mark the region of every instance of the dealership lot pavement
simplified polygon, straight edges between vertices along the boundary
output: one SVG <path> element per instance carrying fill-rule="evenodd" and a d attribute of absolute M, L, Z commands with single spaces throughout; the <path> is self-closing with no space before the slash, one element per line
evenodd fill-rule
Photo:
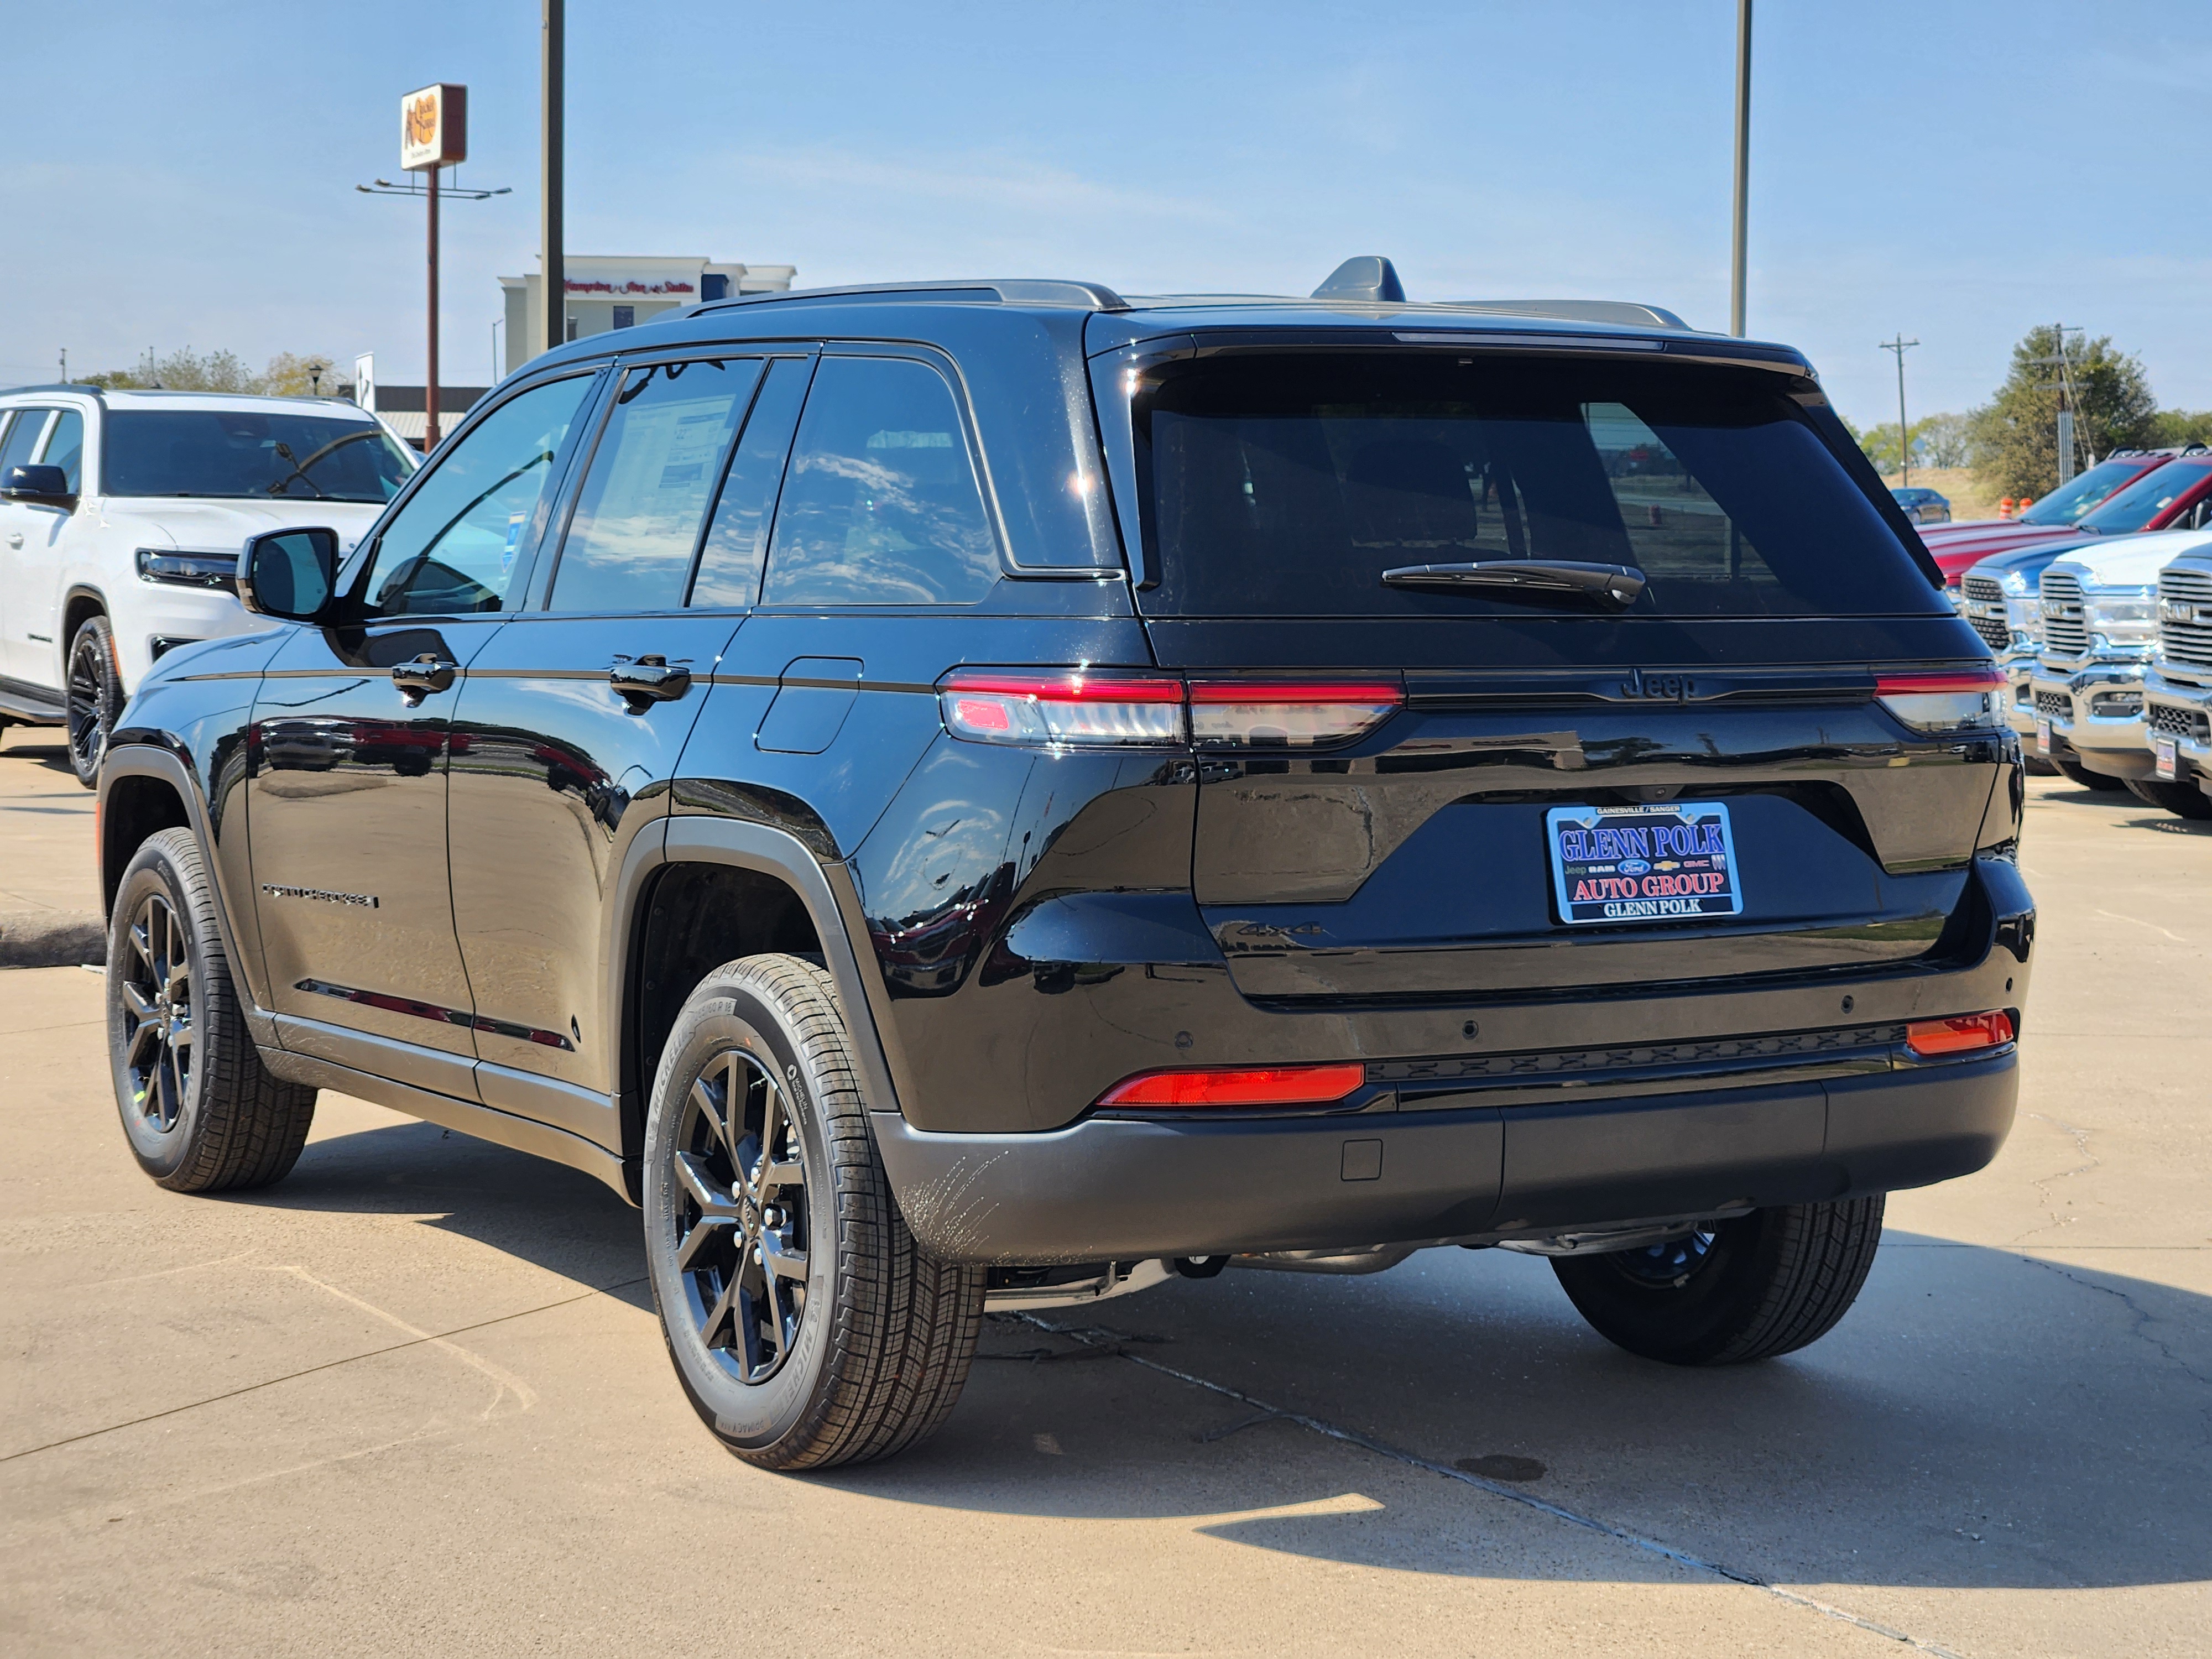
<path fill-rule="evenodd" d="M 996 1319 L 964 1401 L 936 1443 L 897 1463 L 799 1480 L 756 1473 L 719 1451 L 678 1392 L 647 1299 L 635 1214 L 589 1178 L 327 1094 L 298 1171 L 268 1192 L 217 1200 L 167 1194 L 138 1175 L 113 1121 L 95 975 L 74 967 L 0 970 L 0 1644 L 10 1652 L 590 1653 L 726 1644 L 750 1650 L 1127 1654 L 1443 1653 L 1886 1654 L 1910 1639 L 1955 1655 L 2199 1654 L 2212 1613 L 2212 834 L 2136 804 L 2035 781 L 2024 861 L 2043 909 L 2020 1125 L 1996 1165 L 1970 1180 L 1893 1200 L 1887 1243 L 1860 1304 L 1831 1338 L 1789 1360 L 1725 1374 L 1676 1373 L 1618 1353 L 1580 1324 L 1541 1261 L 1495 1252 L 1426 1252 L 1385 1275 L 1352 1280 L 1239 1272 L 1048 1320 L 1085 1334 Z M 44 732 L 0 741 L 0 907 L 90 908 L 89 805 Z"/>

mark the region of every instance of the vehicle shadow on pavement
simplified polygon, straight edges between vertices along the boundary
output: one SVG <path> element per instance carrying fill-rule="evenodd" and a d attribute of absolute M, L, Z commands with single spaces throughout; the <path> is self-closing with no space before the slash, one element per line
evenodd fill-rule
<path fill-rule="evenodd" d="M 1096 1307 L 990 1317 L 967 1394 L 937 1439 L 898 1460 L 805 1478 L 864 1500 L 1023 1517 L 1158 1519 L 1261 1548 L 1338 1562 L 1464 1576 L 1668 1578 L 1682 1570 L 1635 1539 L 1775 1583 L 2044 1589 L 2187 1583 L 2212 1576 L 2212 1298 L 2106 1269 L 2021 1255 L 1893 1230 L 1858 1304 L 1834 1333 L 1809 1349 L 1765 1364 L 1700 1372 L 1657 1365 L 1616 1351 L 1579 1322 L 1543 1261 L 1494 1251 L 1428 1250 L 1384 1275 L 1346 1279 L 1239 1270 Z M 424 1125 L 408 1123 L 314 1142 L 284 1184 L 231 1201 L 304 1212 L 406 1214 L 647 1306 L 637 1213 L 589 1176 Z M 1578 1520 L 1613 1530 L 1617 1545 L 1596 1548 Z M 636 1387 L 675 1389 L 657 1366 Z M 722 1457 L 702 1430 L 696 1455 Z"/>
<path fill-rule="evenodd" d="M 66 744 L 62 743 L 36 744 L 16 742 L 0 750 L 0 761 L 25 761 L 74 776 Z"/>

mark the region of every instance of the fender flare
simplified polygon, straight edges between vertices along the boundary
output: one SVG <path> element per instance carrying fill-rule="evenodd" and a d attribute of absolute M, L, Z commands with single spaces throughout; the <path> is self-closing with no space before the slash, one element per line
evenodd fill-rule
<path fill-rule="evenodd" d="M 96 846 L 103 922 L 112 921 L 112 890 L 110 886 L 106 830 L 109 795 L 114 781 L 125 777 L 150 777 L 167 783 L 183 801 L 188 823 L 208 871 L 219 940 L 234 972 L 246 991 L 245 1015 L 255 1042 L 266 1048 L 280 1047 L 273 1017 L 261 1003 L 258 987 L 252 984 L 247 955 L 240 949 L 230 896 L 210 837 L 205 802 L 198 777 L 172 738 L 167 745 L 137 738 L 110 746 L 101 763 L 96 793 Z"/>
<path fill-rule="evenodd" d="M 662 836 L 642 835 L 634 842 L 620 869 L 601 945 L 608 1004 L 625 1030 L 634 1018 L 632 963 L 640 938 L 638 908 L 652 877 L 668 864 L 723 864 L 777 878 L 795 891 L 809 915 L 841 1003 L 866 1103 L 872 1112 L 900 1114 L 898 1079 L 905 1073 L 881 978 L 863 963 L 853 944 L 854 928 L 866 936 L 857 894 L 842 865 L 826 866 L 793 835 L 770 825 L 711 815 L 678 814 L 666 817 Z M 636 1118 L 641 1123 L 652 1079 L 619 1079 L 622 1093 L 637 1090 Z M 634 1103 L 623 1099 L 624 1118 Z"/>

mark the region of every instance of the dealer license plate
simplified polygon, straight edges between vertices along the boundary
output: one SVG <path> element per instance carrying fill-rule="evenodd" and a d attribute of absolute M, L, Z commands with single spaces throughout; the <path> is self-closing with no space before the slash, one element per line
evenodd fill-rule
<path fill-rule="evenodd" d="M 2052 730 L 2051 720 L 2039 717 L 2035 722 L 2036 744 L 2039 755 L 2048 757 L 2052 751 Z"/>
<path fill-rule="evenodd" d="M 2177 743 L 2172 738 L 2158 737 L 2153 739 L 2155 775 L 2159 779 L 2171 781 L 2178 779 Z"/>
<path fill-rule="evenodd" d="M 1720 802 L 1680 802 L 1625 807 L 1570 806 L 1550 809 L 1545 817 L 1558 916 L 1567 924 L 1679 921 L 1740 915 L 1743 908 L 1728 806 Z"/>

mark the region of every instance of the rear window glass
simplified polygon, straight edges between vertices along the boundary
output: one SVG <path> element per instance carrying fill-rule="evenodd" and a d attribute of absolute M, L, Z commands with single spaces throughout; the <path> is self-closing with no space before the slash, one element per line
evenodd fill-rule
<path fill-rule="evenodd" d="M 1559 359 L 1462 360 L 1439 354 L 1341 354 L 1218 359 L 1174 373 L 1139 401 L 1137 425 L 1146 533 L 1158 556 L 1159 586 L 1144 599 L 1152 614 L 1243 616 L 1529 614 L 1530 603 L 1465 588 L 1444 592 L 1386 586 L 1383 572 L 1413 565 L 1541 559 L 1636 567 L 1647 585 L 1627 615 L 1775 616 L 1940 613 L 1943 603 L 1895 534 L 1769 375 L 1684 367 Z M 1583 611 L 1581 601 L 1557 597 L 1536 606 Z"/>

